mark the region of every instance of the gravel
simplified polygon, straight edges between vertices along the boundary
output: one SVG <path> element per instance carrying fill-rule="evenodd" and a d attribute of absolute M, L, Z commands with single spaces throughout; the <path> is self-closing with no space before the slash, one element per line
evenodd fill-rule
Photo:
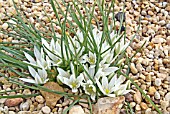
<path fill-rule="evenodd" d="M 170 84 L 170 25 L 170 3 L 164 2 L 159 3 L 154 0 L 141 2 L 137 1 L 130 2 L 132 1 L 127 0 L 125 3 L 125 17 L 127 38 L 129 39 L 133 36 L 136 31 L 139 24 L 138 18 L 141 17 L 141 26 L 137 35 L 134 39 L 131 46 L 127 50 L 127 54 L 129 58 L 133 56 L 137 49 L 146 41 L 144 47 L 132 60 L 130 67 L 131 71 L 129 75 L 144 91 L 163 112 L 164 114 L 168 114 L 170 110 L 170 88 L 169 90 Z M 61 114 L 73 101 L 66 98 L 64 100 L 60 100 L 51 107 L 46 106 L 46 101 L 45 97 L 40 95 L 35 97 L 24 99 L 0 99 L 0 112 L 4 113 L 13 114 L 17 112 L 20 114 L 44 114 Z M 22 9 L 25 13 L 25 16 L 28 17 L 30 22 L 35 25 L 36 28 L 45 32 L 47 32 L 37 20 L 38 19 L 47 26 L 47 27 L 50 32 L 50 24 L 48 18 L 44 15 L 44 11 L 42 11 L 43 6 L 44 7 L 51 20 L 56 21 L 54 14 L 48 0 L 45 0 L 44 3 L 40 0 L 32 0 L 34 1 L 26 0 L 22 1 L 18 0 L 14 0 L 15 3 L 18 4 L 22 3 Z M 157 113 L 155 110 L 134 86 L 131 88 L 136 92 L 125 95 L 126 99 L 130 104 L 136 114 L 140 113 L 151 114 Z M 6 20 L 11 23 L 16 23 L 9 19 L 5 15 L 5 11 L 12 17 L 16 15 L 13 5 L 12 0 L 8 0 L 6 1 L 0 0 L 0 29 L 11 31 L 10 30 Z M 7 90 L 20 88 L 18 86 L 11 84 L 4 78 L 0 77 L 0 90 Z M 118 2 L 118 0 L 115 4 L 115 12 L 117 20 L 120 21 L 122 13 L 118 13 L 123 9 L 123 2 Z M 20 90 L 15 93 L 13 92 L 9 92 L 3 95 L 9 95 L 22 94 L 26 95 L 35 93 L 38 91 L 33 91 L 29 89 Z M 76 105 L 79 111 L 83 113 L 90 112 L 87 104 L 80 103 Z M 20 42 L 17 40 L 13 40 L 13 38 L 6 35 L 0 34 L 0 42 Z M 55 31 L 60 33 L 61 29 L 57 26 L 55 26 Z M 98 17 L 96 11 L 94 16 Z M 63 22 L 63 18 L 60 13 L 61 19 Z M 3 73 L 6 71 L 1 70 L 0 72 Z M 8 75 L 13 75 L 9 73 Z"/>

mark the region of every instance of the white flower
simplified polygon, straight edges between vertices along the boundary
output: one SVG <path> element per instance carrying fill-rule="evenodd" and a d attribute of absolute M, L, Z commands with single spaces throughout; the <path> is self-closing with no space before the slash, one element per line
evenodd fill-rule
<path fill-rule="evenodd" d="M 79 75 L 76 79 L 76 77 L 73 73 L 70 77 L 71 78 L 65 78 L 64 76 L 64 84 L 68 85 L 72 90 L 72 92 L 76 93 L 78 90 L 78 89 L 80 86 L 84 78 L 83 75 Z"/>
<path fill-rule="evenodd" d="M 57 69 L 59 73 L 57 77 L 57 79 L 59 79 L 63 84 L 64 82 L 64 77 L 67 78 L 68 78 L 72 75 L 70 73 L 65 71 L 62 69 L 58 67 Z"/>
<path fill-rule="evenodd" d="M 134 92 L 131 90 L 126 90 L 129 84 L 131 83 L 129 79 L 125 84 L 123 84 L 118 87 L 117 91 L 115 91 L 115 93 L 117 96 L 124 95 L 130 92 Z"/>
<path fill-rule="evenodd" d="M 90 67 L 94 68 L 96 63 L 96 54 L 89 51 L 89 54 L 84 57 L 86 61 L 90 64 Z"/>
<path fill-rule="evenodd" d="M 28 53 L 24 52 L 25 56 L 28 60 L 30 62 L 24 61 L 25 62 L 32 65 L 40 67 L 40 68 L 51 69 L 51 62 L 48 57 L 47 55 L 45 59 L 44 53 L 42 48 L 41 47 L 41 52 L 38 50 L 36 46 L 34 48 L 34 53 L 36 60 L 34 60 L 34 58 L 30 55 Z"/>
<path fill-rule="evenodd" d="M 111 73 L 115 73 L 115 71 L 116 71 L 120 68 L 112 66 L 110 68 L 110 63 L 106 63 L 106 59 L 103 59 L 99 64 L 99 68 L 97 73 L 96 74 L 95 78 L 99 79 L 100 77 L 110 75 Z"/>
<path fill-rule="evenodd" d="M 49 45 L 48 42 L 44 39 L 42 37 L 41 41 L 42 39 L 42 43 L 45 51 L 52 61 L 53 66 L 58 66 L 61 62 L 62 55 L 61 52 L 61 47 L 58 41 L 55 42 L 53 38 L 50 43 Z M 63 46 L 63 49 L 64 57 L 66 57 L 65 51 L 66 53 L 65 48 L 65 46 Z"/>
<path fill-rule="evenodd" d="M 114 90 L 114 85 L 115 81 L 114 83 L 115 80 L 112 78 L 110 82 L 108 84 L 108 78 L 105 76 L 104 75 L 101 81 L 103 82 L 100 83 L 98 79 L 96 79 L 97 85 L 102 93 L 105 95 L 112 97 L 115 97 L 115 94 L 113 94 Z"/>
<path fill-rule="evenodd" d="M 58 80 L 59 78 L 61 82 L 69 86 L 72 90 L 72 92 L 77 92 L 79 87 L 80 87 L 80 85 L 84 79 L 83 75 L 81 74 L 77 77 L 76 78 L 75 71 L 74 67 L 72 63 L 70 63 L 71 69 L 71 73 L 69 73 L 60 68 L 57 68 L 57 69 L 59 73 L 58 77 L 57 75 Z"/>
<path fill-rule="evenodd" d="M 87 94 L 91 96 L 91 99 L 95 101 L 96 93 L 96 88 L 93 84 L 91 80 L 89 80 L 85 83 L 80 84 L 82 85 L 85 92 Z"/>
<path fill-rule="evenodd" d="M 35 70 L 35 69 L 30 66 L 28 66 L 28 69 L 31 75 L 34 79 L 22 78 L 18 78 L 21 80 L 25 82 L 38 84 L 42 84 L 46 83 L 49 79 L 47 77 L 47 73 L 45 69 L 43 68 L 40 70 L 39 68 L 37 73 Z"/>
<path fill-rule="evenodd" d="M 117 42 L 114 48 L 117 56 L 118 55 L 121 53 L 129 46 L 130 42 L 127 42 L 127 43 L 123 40 L 125 39 L 120 39 L 120 42 Z"/>

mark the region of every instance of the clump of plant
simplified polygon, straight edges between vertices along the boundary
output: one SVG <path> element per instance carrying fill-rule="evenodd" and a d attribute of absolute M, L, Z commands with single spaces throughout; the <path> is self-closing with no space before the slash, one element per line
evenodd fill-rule
<path fill-rule="evenodd" d="M 126 32 L 121 30 L 124 15 L 121 16 L 120 27 L 116 30 L 114 11 L 114 0 L 108 6 L 104 5 L 104 1 L 96 0 L 91 7 L 86 6 L 85 2 L 74 1 L 68 3 L 62 2 L 62 5 L 65 6 L 66 11 L 63 11 L 60 4 L 54 0 L 50 0 L 53 10 L 58 21 L 53 21 L 49 18 L 51 25 L 51 31 L 45 32 L 39 30 L 32 24 L 28 22 L 26 24 L 23 19 L 27 20 L 17 8 L 15 5 L 18 15 L 11 19 L 14 23 L 8 23 L 10 27 L 14 32 L 8 32 L 2 31 L 12 37 L 16 40 L 20 40 L 16 43 L 6 42 L 1 43 L 0 58 L 3 68 L 18 75 L 18 77 L 8 77 L 2 74 L 0 75 L 5 77 L 13 83 L 17 84 L 26 88 L 29 88 L 37 90 L 41 89 L 45 91 L 53 92 L 67 97 L 74 96 L 64 92 L 60 92 L 48 90 L 48 89 L 41 86 L 46 83 L 53 80 L 64 88 L 70 88 L 73 93 L 80 93 L 90 98 L 95 102 L 100 97 L 107 96 L 114 97 L 126 94 L 131 91 L 130 86 L 130 81 L 138 87 L 127 75 L 129 70 L 127 68 L 127 72 L 123 72 L 125 64 L 129 64 L 130 59 L 126 58 L 125 50 L 133 39 L 133 37 L 129 42 L 126 38 Z M 95 7 L 97 6 L 101 19 L 97 19 L 95 13 Z M 78 5 L 82 5 L 86 14 L 82 14 Z M 54 26 L 60 26 L 60 34 L 55 31 Z M 23 82 L 31 83 L 33 85 L 24 85 Z M 60 13 L 62 16 L 64 21 L 61 21 Z M 96 24 L 91 24 L 94 20 Z M 27 97 L 35 96 L 36 95 L 31 95 Z"/>

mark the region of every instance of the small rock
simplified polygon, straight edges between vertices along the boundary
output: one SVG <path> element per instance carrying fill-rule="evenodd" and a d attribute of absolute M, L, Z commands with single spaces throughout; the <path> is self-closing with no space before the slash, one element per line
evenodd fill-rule
<path fill-rule="evenodd" d="M 146 20 L 141 20 L 141 23 L 144 24 L 148 24 L 148 21 Z"/>
<path fill-rule="evenodd" d="M 169 22 L 166 26 L 166 28 L 170 30 L 170 24 Z"/>
<path fill-rule="evenodd" d="M 162 26 L 166 24 L 165 20 L 162 20 L 157 23 L 161 25 L 162 25 Z"/>
<path fill-rule="evenodd" d="M 145 114 L 152 114 L 151 108 L 148 108 L 145 112 Z"/>
<path fill-rule="evenodd" d="M 160 86 L 161 84 L 162 83 L 160 78 L 156 78 L 155 80 L 155 84 L 156 86 Z"/>
<path fill-rule="evenodd" d="M 128 92 L 125 96 L 125 100 L 128 102 L 132 102 L 133 100 L 133 95 L 129 93 Z"/>
<path fill-rule="evenodd" d="M 169 105 L 169 101 L 161 101 L 161 107 L 163 110 L 167 110 L 166 109 Z"/>
<path fill-rule="evenodd" d="M 165 100 L 170 102 L 170 92 L 168 92 L 165 96 Z"/>
<path fill-rule="evenodd" d="M 42 102 L 43 104 L 45 100 L 42 96 L 38 95 L 40 96 L 36 96 L 35 99 L 37 102 L 42 104 Z"/>
<path fill-rule="evenodd" d="M 32 112 L 30 111 L 19 111 L 18 114 L 32 114 Z"/>
<path fill-rule="evenodd" d="M 131 63 L 130 67 L 131 71 L 133 74 L 137 74 L 138 72 L 138 70 L 136 68 L 134 63 Z"/>
<path fill-rule="evenodd" d="M 43 108 L 42 106 L 42 112 L 46 114 L 48 114 L 52 111 L 51 110 L 48 106 L 44 106 Z"/>
<path fill-rule="evenodd" d="M 32 0 L 33 3 L 37 3 L 43 1 L 41 0 Z"/>
<path fill-rule="evenodd" d="M 140 105 L 138 103 L 135 107 L 136 112 L 137 111 L 140 111 L 141 109 Z"/>
<path fill-rule="evenodd" d="M 162 43 L 167 41 L 166 40 L 162 38 L 153 38 L 151 42 L 152 42 L 156 44 Z"/>
<path fill-rule="evenodd" d="M 30 107 L 28 106 L 30 106 L 28 102 L 24 102 L 26 103 L 20 104 L 20 106 L 21 110 L 26 111 L 28 111 Z"/>
<path fill-rule="evenodd" d="M 15 112 L 13 111 L 9 111 L 8 114 L 15 114 Z"/>
<path fill-rule="evenodd" d="M 8 24 L 6 23 L 5 22 L 2 26 L 2 28 L 6 30 L 8 28 Z"/>
<path fill-rule="evenodd" d="M 134 101 L 138 104 L 140 104 L 142 100 L 142 96 L 140 92 L 138 90 L 134 95 Z"/>
<path fill-rule="evenodd" d="M 115 16 L 116 19 L 120 22 L 121 22 L 123 16 L 123 22 L 125 22 L 125 13 L 123 12 L 118 12 Z"/>
<path fill-rule="evenodd" d="M 82 107 L 78 105 L 73 106 L 69 111 L 69 114 L 85 114 L 85 113 Z"/>
<path fill-rule="evenodd" d="M 149 108 L 148 107 L 146 103 L 142 102 L 140 104 L 141 108 L 145 110 Z"/>
<path fill-rule="evenodd" d="M 30 95 L 31 93 L 30 89 L 24 89 L 23 94 L 26 95 Z"/>
<path fill-rule="evenodd" d="M 57 101 L 63 96 L 53 93 L 40 90 L 41 93 L 44 98 L 45 98 L 46 104 L 48 106 L 51 108 L 52 108 L 56 105 Z M 48 83 L 44 84 L 44 87 L 49 89 L 52 90 L 59 91 L 60 92 L 64 92 L 63 88 L 56 83 L 54 82 L 46 82 Z"/>
<path fill-rule="evenodd" d="M 13 99 L 8 99 L 5 101 L 5 105 L 9 107 L 16 106 L 20 104 L 23 100 L 22 98 L 11 98 Z"/>
<path fill-rule="evenodd" d="M 154 86 L 150 86 L 148 92 L 149 95 L 154 95 L 156 91 L 155 87 Z"/>
<path fill-rule="evenodd" d="M 0 104 L 4 104 L 7 98 L 1 98 L 0 100 Z"/>
<path fill-rule="evenodd" d="M 114 111 L 115 114 L 119 114 L 122 106 L 123 106 L 124 100 L 125 102 L 125 97 L 123 96 L 119 96 L 121 97 L 114 97 L 116 98 L 109 97 L 99 98 L 97 102 L 93 107 L 94 111 L 93 109 L 93 114 L 113 114 Z"/>
<path fill-rule="evenodd" d="M 154 95 L 155 99 L 160 99 L 160 94 L 157 90 Z"/>
<path fill-rule="evenodd" d="M 136 106 L 136 103 L 134 102 L 130 102 L 130 105 L 132 108 Z"/>

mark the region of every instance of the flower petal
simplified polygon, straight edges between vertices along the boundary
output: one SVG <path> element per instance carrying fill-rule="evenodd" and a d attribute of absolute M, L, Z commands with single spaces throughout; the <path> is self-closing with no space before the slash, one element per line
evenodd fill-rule
<path fill-rule="evenodd" d="M 31 79 L 23 78 L 18 78 L 21 80 L 25 82 L 32 83 L 36 83 L 35 80 Z"/>
<path fill-rule="evenodd" d="M 62 69 L 61 68 L 57 68 L 58 71 L 60 76 L 66 77 L 69 78 L 70 74 Z"/>
<path fill-rule="evenodd" d="M 28 69 L 30 73 L 32 76 L 33 77 L 35 78 L 35 76 L 37 73 L 34 68 L 33 68 L 30 66 L 28 66 Z"/>
<path fill-rule="evenodd" d="M 24 52 L 25 57 L 28 59 L 30 63 L 36 64 L 36 62 L 33 58 L 33 57 L 28 54 L 29 53 Z"/>

